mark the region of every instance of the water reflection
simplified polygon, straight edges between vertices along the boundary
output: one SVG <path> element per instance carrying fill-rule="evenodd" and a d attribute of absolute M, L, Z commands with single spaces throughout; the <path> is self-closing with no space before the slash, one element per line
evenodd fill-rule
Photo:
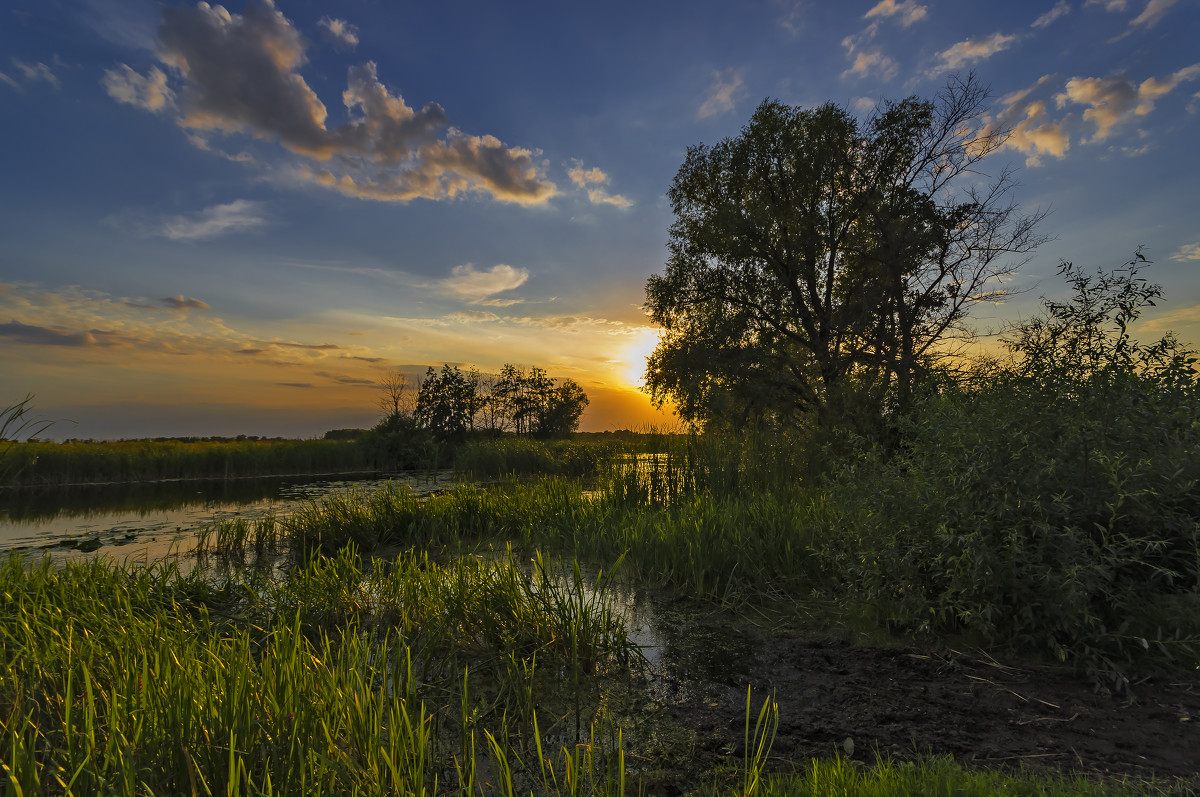
<path fill-rule="evenodd" d="M 409 485 L 419 495 L 448 487 L 455 480 L 449 470 L 419 473 L 373 474 L 360 478 L 277 478 L 98 485 L 57 489 L 0 491 L 0 549 L 43 549 L 58 557 L 71 558 L 105 548 L 138 545 L 138 558 L 188 549 L 197 529 L 217 521 L 243 517 L 251 520 L 270 512 L 282 517 L 313 500 L 354 487 L 371 490 L 392 481 Z"/>

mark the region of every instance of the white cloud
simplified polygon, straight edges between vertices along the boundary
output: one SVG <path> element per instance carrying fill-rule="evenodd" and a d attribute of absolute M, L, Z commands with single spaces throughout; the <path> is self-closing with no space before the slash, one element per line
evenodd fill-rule
<path fill-rule="evenodd" d="M 882 80 L 889 80 L 897 74 L 898 66 L 895 61 L 877 49 L 868 51 L 856 51 L 844 41 L 843 44 L 852 50 L 852 64 L 843 74 L 843 76 L 867 77 L 874 73 Z"/>
<path fill-rule="evenodd" d="M 1172 260 L 1181 261 L 1200 261 L 1200 242 L 1184 244 L 1179 251 L 1170 256 Z"/>
<path fill-rule="evenodd" d="M 965 40 L 957 43 L 938 54 L 939 63 L 930 70 L 930 76 L 935 76 L 945 72 L 959 69 L 968 64 L 983 60 L 1009 47 L 1017 40 L 1016 36 L 997 32 L 990 35 Z"/>
<path fill-rule="evenodd" d="M 15 77 L 0 72 L 0 81 L 19 91 L 23 91 L 26 86 L 43 81 L 56 89 L 60 88 L 60 80 L 47 65 L 41 62 L 29 63 L 13 57 L 10 61 L 16 69 Z"/>
<path fill-rule="evenodd" d="M 500 316 L 490 312 L 484 311 L 460 311 L 444 316 L 447 321 L 458 324 L 468 324 L 493 322 L 501 320 Z"/>
<path fill-rule="evenodd" d="M 1109 12 L 1123 11 L 1127 6 L 1127 0 L 1087 0 L 1084 6 L 1092 6 L 1097 5 L 1102 6 Z"/>
<path fill-rule="evenodd" d="M 876 100 L 870 97 L 864 96 L 853 99 L 852 106 L 855 111 L 862 115 L 869 114 L 874 111 L 878 104 Z"/>
<path fill-rule="evenodd" d="M 602 187 L 609 182 L 610 177 L 597 167 L 586 169 L 581 161 L 576 160 L 568 170 L 568 175 L 572 182 L 578 187 L 586 190 L 589 201 L 595 204 L 609 204 L 622 208 L 632 207 L 633 202 L 620 194 L 611 195 Z"/>
<path fill-rule="evenodd" d="M 915 0 L 904 0 L 900 2 L 893 0 L 881 0 L 865 14 L 864 18 L 896 16 L 905 28 L 927 16 L 927 7 L 917 4 Z"/>
<path fill-rule="evenodd" d="M 506 264 L 498 264 L 485 271 L 478 271 L 471 263 L 453 267 L 450 277 L 441 281 L 441 286 L 448 292 L 474 303 L 483 303 L 494 294 L 516 289 L 525 283 L 529 277 L 528 269 L 514 267 Z"/>
<path fill-rule="evenodd" d="M 107 70 L 101 82 L 109 96 L 119 102 L 136 106 L 150 111 L 157 112 L 174 105 L 174 92 L 168 87 L 166 74 L 156 67 L 152 67 L 145 77 L 125 64 L 120 64 L 118 69 Z"/>
<path fill-rule="evenodd" d="M 539 152 L 508 146 L 491 135 L 473 136 L 451 127 L 442 107 L 432 102 L 416 111 L 381 83 L 374 62 L 350 68 L 342 99 L 351 120 L 337 127 L 328 127 L 326 107 L 299 72 L 306 59 L 304 38 L 270 0 L 249 0 L 242 14 L 232 14 L 219 4 L 163 8 L 158 41 L 158 57 L 182 84 L 175 93 L 179 124 L 195 131 L 247 134 L 278 142 L 292 152 L 328 165 L 292 170 L 303 178 L 354 196 L 378 200 L 447 199 L 480 193 L 501 201 L 525 205 L 542 204 L 558 193 L 555 184 L 544 177 L 545 164 L 535 160 Z M 130 77 L 117 72 L 125 81 L 113 80 L 122 101 L 142 97 Z"/>
<path fill-rule="evenodd" d="M 744 81 L 741 70 L 730 68 L 725 70 L 713 72 L 713 80 L 708 89 L 706 97 L 697 112 L 697 119 L 703 119 L 722 114 L 733 112 Z"/>
<path fill-rule="evenodd" d="M 1030 26 L 1036 29 L 1044 28 L 1048 26 L 1058 19 L 1066 15 L 1070 12 L 1070 6 L 1067 0 L 1060 0 L 1056 5 L 1036 19 Z"/>
<path fill-rule="evenodd" d="M 136 224 L 144 234 L 164 237 L 169 239 L 186 241 L 206 239 L 228 234 L 248 231 L 266 224 L 261 203 L 248 200 L 236 200 L 227 204 L 212 206 L 192 215 L 179 215 L 162 218 L 153 222 Z"/>
<path fill-rule="evenodd" d="M 1170 8 L 1175 4 L 1178 0 L 1149 0 L 1143 11 L 1129 23 L 1129 29 L 1144 28 L 1148 29 L 1156 25 Z"/>
<path fill-rule="evenodd" d="M 1151 113 L 1156 100 L 1182 83 L 1200 77 L 1200 62 L 1177 71 L 1164 79 L 1150 78 L 1137 85 L 1123 77 L 1114 75 L 1101 78 L 1072 78 L 1066 83 L 1065 90 L 1056 97 L 1058 106 L 1062 107 L 1069 103 L 1087 106 L 1082 118 L 1095 124 L 1096 130 L 1091 140 L 1096 141 L 1106 138 L 1117 124 Z"/>
<path fill-rule="evenodd" d="M 334 43 L 351 49 L 359 45 L 358 28 L 344 20 L 327 16 L 323 16 L 317 24 Z"/>

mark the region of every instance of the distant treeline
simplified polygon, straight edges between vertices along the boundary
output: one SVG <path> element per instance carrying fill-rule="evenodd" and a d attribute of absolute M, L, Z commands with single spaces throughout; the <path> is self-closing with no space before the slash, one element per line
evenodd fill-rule
<path fill-rule="evenodd" d="M 0 449 L 0 486 L 43 487 L 92 484 L 335 474 L 454 467 L 483 476 L 537 471 L 577 475 L 594 471 L 616 455 L 652 447 L 663 435 L 628 431 L 575 433 L 568 439 L 549 441 L 478 434 L 457 443 L 438 443 L 419 430 L 410 430 L 408 447 L 383 446 L 378 430 L 338 429 L 327 432 L 323 439 L 304 440 L 242 436 L 235 438 L 160 438 L 116 441 L 8 442 Z"/>

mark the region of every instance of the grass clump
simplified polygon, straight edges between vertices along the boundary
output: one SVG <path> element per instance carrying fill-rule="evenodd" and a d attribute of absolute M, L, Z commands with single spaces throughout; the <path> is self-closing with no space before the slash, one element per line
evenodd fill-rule
<path fill-rule="evenodd" d="M 369 572 L 349 549 L 336 558 L 314 561 L 278 581 L 252 571 L 218 582 L 165 565 L 129 569 L 99 560 L 56 567 L 11 556 L 0 567 L 0 610 L 5 618 L 0 658 L 0 777 L 11 794 L 181 793 L 372 794 L 513 793 L 513 783 L 530 783 L 561 770 L 556 747 L 540 736 L 532 698 L 534 686 L 560 680 L 564 671 L 577 674 L 576 733 L 609 738 L 592 696 L 594 672 L 627 665 L 633 652 L 602 597 L 603 584 L 587 584 L 543 559 L 526 569 L 510 558 L 463 558 L 441 565 L 415 556 Z M 619 751 L 598 746 L 594 763 L 619 757 Z M 508 771 L 508 789 L 495 777 Z"/>
<path fill-rule="evenodd" d="M 1140 782 L 1100 784 L 1076 777 L 1066 777 L 1024 772 L 1010 773 L 964 769 L 947 757 L 931 757 L 912 762 L 879 759 L 872 765 L 836 756 L 826 759 L 814 759 L 799 773 L 792 775 L 766 776 L 756 794 L 760 797 L 895 797 L 901 795 L 953 795 L 957 797 L 992 797 L 997 794 L 1012 797 L 1147 797 L 1172 793 L 1169 783 Z"/>

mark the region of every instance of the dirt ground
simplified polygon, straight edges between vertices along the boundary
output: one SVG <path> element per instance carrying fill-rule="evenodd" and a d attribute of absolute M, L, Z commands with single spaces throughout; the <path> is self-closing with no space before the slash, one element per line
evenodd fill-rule
<path fill-rule="evenodd" d="M 878 752 L 901 760 L 929 754 L 948 755 L 970 768 L 1027 768 L 1111 779 L 1127 777 L 1173 781 L 1180 793 L 1200 792 L 1200 672 L 1149 679 L 1134 684 L 1131 698 L 1098 693 L 1091 683 L 1067 670 L 1038 664 L 999 662 L 984 652 L 867 647 L 815 639 L 811 633 L 777 627 L 768 630 L 749 622 L 731 623 L 726 617 L 681 614 L 664 640 L 666 650 L 651 685 L 651 698 L 680 725 L 692 730 L 692 763 L 698 771 L 741 760 L 748 684 L 754 712 L 772 692 L 779 704 L 780 724 L 771 755 L 772 769 L 800 767 L 811 758 L 845 754 L 847 738 L 853 741 L 852 758 L 873 763 Z"/>

